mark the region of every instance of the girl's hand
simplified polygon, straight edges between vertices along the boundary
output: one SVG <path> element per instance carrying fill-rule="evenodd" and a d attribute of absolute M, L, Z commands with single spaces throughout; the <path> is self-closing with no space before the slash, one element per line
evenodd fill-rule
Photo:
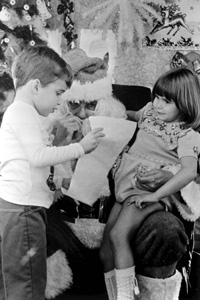
<path fill-rule="evenodd" d="M 102 132 L 103 128 L 96 128 L 92 130 L 80 141 L 81 146 L 84 148 L 85 153 L 89 153 L 96 149 L 99 143 L 99 139 L 105 136 L 106 135 Z"/>
<path fill-rule="evenodd" d="M 147 194 L 138 196 L 136 200 L 135 199 L 135 204 L 138 208 L 142 209 L 143 206 L 145 206 L 150 203 L 157 202 L 160 200 L 155 196 L 155 193 L 149 193 Z"/>
<path fill-rule="evenodd" d="M 140 111 L 126 110 L 126 114 L 128 118 L 128 120 L 131 120 L 137 122 L 139 120 L 141 112 L 140 114 Z"/>
<path fill-rule="evenodd" d="M 130 198 L 128 202 L 128 205 L 132 205 L 130 204 L 135 203 L 136 206 L 141 209 L 145 206 L 150 203 L 157 202 L 160 200 L 155 196 L 155 193 L 147 193 L 147 194 L 135 196 Z"/>

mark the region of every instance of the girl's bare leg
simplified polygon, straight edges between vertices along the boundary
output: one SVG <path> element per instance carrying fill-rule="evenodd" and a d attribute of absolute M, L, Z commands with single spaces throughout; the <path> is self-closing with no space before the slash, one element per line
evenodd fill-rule
<path fill-rule="evenodd" d="M 110 232 L 114 225 L 117 219 L 119 214 L 122 207 L 122 206 L 120 203 L 116 202 L 115 203 L 112 209 L 107 222 L 104 233 L 102 245 L 100 251 L 100 256 L 103 263 L 104 268 L 104 272 L 108 272 L 114 269 L 115 268 L 113 255 L 110 242 Z"/>
<path fill-rule="evenodd" d="M 125 269 L 134 266 L 134 260 L 132 251 L 131 247 L 131 243 L 137 231 L 146 217 L 150 214 L 154 212 L 154 211 L 163 210 L 163 206 L 159 203 L 154 203 L 145 207 L 142 209 L 137 208 L 134 204 L 128 205 L 126 200 L 123 204 L 122 209 L 121 209 L 116 222 L 111 230 L 110 234 L 111 246 L 114 258 L 114 264 L 116 269 Z"/>
<path fill-rule="evenodd" d="M 103 263 L 104 269 L 104 273 L 105 283 L 109 300 L 116 300 L 117 298 L 117 292 L 115 270 L 113 255 L 110 243 L 110 232 L 117 219 L 117 218 L 122 207 L 122 205 L 116 202 L 113 207 L 113 209 L 112 209 L 108 220 L 106 226 L 104 233 L 104 236 L 102 246 L 100 252 L 100 256 Z"/>

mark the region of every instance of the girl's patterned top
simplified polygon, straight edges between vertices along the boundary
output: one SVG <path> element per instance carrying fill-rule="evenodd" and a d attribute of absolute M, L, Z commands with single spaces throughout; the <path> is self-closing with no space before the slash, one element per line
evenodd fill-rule
<path fill-rule="evenodd" d="M 161 137 L 170 150 L 177 148 L 178 144 L 178 138 L 185 135 L 190 131 L 193 129 L 189 128 L 185 128 L 184 123 L 185 122 L 177 122 L 171 123 L 165 122 L 157 118 L 152 103 L 148 103 L 143 109 L 144 110 L 142 115 L 138 123 L 139 128 L 144 130 L 147 132 L 155 135 Z"/>

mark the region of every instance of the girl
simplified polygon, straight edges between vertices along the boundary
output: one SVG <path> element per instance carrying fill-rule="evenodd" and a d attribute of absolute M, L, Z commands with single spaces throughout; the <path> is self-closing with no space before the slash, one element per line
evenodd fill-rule
<path fill-rule="evenodd" d="M 170 71 L 160 77 L 155 84 L 152 91 L 152 103 L 148 103 L 144 108 L 137 112 L 132 111 L 128 111 L 129 118 L 138 122 L 139 130 L 135 142 L 127 152 L 124 152 L 119 166 L 117 170 L 113 170 L 115 185 L 116 202 L 112 210 L 108 221 L 100 254 L 104 265 L 105 278 L 109 299 L 126 300 L 131 299 L 135 299 L 135 294 L 139 293 L 135 279 L 135 263 L 131 247 L 134 235 L 145 218 L 154 211 L 166 209 L 176 213 L 180 212 L 183 218 L 189 220 L 193 220 L 193 214 L 189 207 L 184 203 L 180 201 L 178 192 L 195 179 L 197 175 L 197 159 L 200 147 L 200 139 L 198 131 L 200 128 L 200 103 L 199 99 L 200 91 L 200 85 L 198 79 L 194 73 L 186 68 L 178 68 Z M 137 181 L 137 176 L 148 175 L 148 171 L 155 168 L 160 169 L 169 165 L 174 166 L 181 165 L 181 169 L 163 186 L 152 193 L 146 190 L 141 189 Z"/>
<path fill-rule="evenodd" d="M 59 103 L 61 94 L 72 85 L 72 70 L 61 57 L 53 50 L 45 46 L 29 47 L 19 55 L 13 65 L 13 75 L 16 92 L 15 100 L 7 109 L 4 115 L 0 133 L 0 236 L 1 258 L 0 281 L 0 299 L 19 300 L 45 300 L 46 274 L 46 210 L 52 204 L 55 188 L 50 170 L 52 166 L 81 156 L 94 150 L 98 144 L 98 139 L 104 136 L 101 128 L 96 128 L 83 138 L 80 142 L 61 147 L 51 147 L 50 138 L 45 129 L 42 117 L 45 117 L 55 109 Z"/>

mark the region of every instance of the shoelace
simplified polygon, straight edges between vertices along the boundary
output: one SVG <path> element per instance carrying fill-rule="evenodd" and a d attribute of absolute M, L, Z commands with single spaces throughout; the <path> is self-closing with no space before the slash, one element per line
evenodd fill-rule
<path fill-rule="evenodd" d="M 139 295 L 140 293 L 140 292 L 137 279 L 134 275 L 134 291 L 135 295 Z"/>

